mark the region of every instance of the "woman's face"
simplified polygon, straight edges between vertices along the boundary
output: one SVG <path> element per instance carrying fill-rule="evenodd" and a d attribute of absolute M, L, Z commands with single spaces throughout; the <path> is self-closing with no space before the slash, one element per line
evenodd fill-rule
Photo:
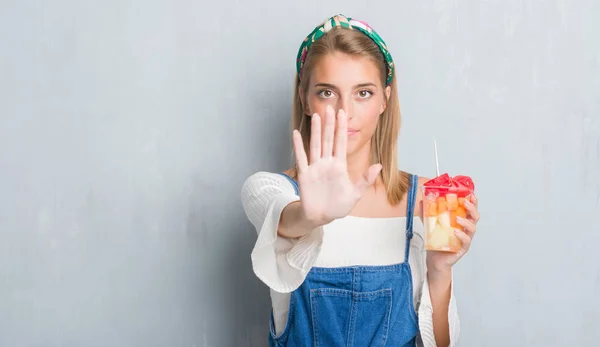
<path fill-rule="evenodd" d="M 381 82 L 380 72 L 375 63 L 371 60 L 365 57 L 349 55 L 337 52 L 321 57 L 313 68 L 305 94 L 304 107 L 307 114 L 311 115 L 315 113 L 320 114 L 323 124 L 325 120 L 326 107 L 331 106 L 337 112 L 342 108 L 348 116 L 348 136 L 347 153 L 351 154 L 369 145 L 378 123 L 379 117 L 386 107 L 386 102 L 390 94 L 390 87 L 384 87 Z"/>

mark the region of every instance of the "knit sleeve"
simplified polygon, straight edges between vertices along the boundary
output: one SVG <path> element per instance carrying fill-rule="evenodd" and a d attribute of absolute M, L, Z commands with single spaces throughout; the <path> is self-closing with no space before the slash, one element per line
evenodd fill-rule
<path fill-rule="evenodd" d="M 418 309 L 418 315 L 420 339 L 418 346 L 421 347 L 436 347 L 433 325 L 433 307 L 431 301 L 429 290 L 429 286 L 426 273 L 424 279 L 424 283 L 422 288 L 422 292 L 420 296 L 420 303 Z M 448 310 L 448 316 L 450 340 L 450 347 L 454 347 L 457 346 L 460 328 L 460 324 L 456 302 L 453 287 L 454 287 L 452 279 L 451 294 Z"/>
<path fill-rule="evenodd" d="M 300 286 L 315 262 L 320 252 L 323 239 L 323 229 L 320 227 L 298 239 L 291 239 L 282 237 L 277 235 L 281 213 L 288 204 L 299 200 L 293 185 L 283 175 L 266 172 L 258 172 L 247 178 L 242 187 L 241 198 L 245 214 L 256 230 L 258 236 L 251 254 L 252 265 L 255 275 L 270 288 L 278 292 L 287 293 L 291 292 Z"/>

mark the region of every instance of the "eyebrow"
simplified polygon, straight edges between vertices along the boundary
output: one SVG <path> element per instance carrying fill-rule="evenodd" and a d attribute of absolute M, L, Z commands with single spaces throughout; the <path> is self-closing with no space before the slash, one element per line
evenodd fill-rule
<path fill-rule="evenodd" d="M 337 87 L 335 85 L 327 83 L 318 83 L 313 86 L 315 87 L 323 87 L 333 89 L 337 89 Z M 376 87 L 376 85 L 372 83 L 362 83 L 355 86 L 354 87 L 354 88 L 371 87 Z"/>

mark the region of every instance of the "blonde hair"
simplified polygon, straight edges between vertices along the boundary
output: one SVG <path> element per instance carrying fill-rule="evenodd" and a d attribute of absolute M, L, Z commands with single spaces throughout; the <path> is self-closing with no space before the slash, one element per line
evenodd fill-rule
<path fill-rule="evenodd" d="M 305 113 L 302 100 L 306 95 L 300 95 L 300 90 L 307 91 L 309 78 L 314 67 L 318 62 L 320 57 L 336 52 L 367 57 L 375 62 L 380 72 L 382 85 L 385 86 L 387 70 L 384 57 L 379 48 L 369 37 L 359 31 L 340 27 L 336 27 L 314 42 L 309 48 L 302 71 L 303 80 L 296 73 L 292 117 L 292 129 L 298 129 L 302 137 L 306 153 L 310 152 L 310 117 Z M 371 142 L 370 158 L 372 164 L 380 163 L 382 167 L 380 175 L 386 189 L 388 200 L 394 206 L 401 201 L 409 186 L 408 174 L 398 170 L 397 161 L 397 140 L 399 132 L 401 118 L 395 73 L 390 84 L 391 90 L 390 97 L 386 102 L 387 106 L 381 115 Z M 291 171 L 292 178 L 297 178 L 297 172 L 295 164 Z"/>

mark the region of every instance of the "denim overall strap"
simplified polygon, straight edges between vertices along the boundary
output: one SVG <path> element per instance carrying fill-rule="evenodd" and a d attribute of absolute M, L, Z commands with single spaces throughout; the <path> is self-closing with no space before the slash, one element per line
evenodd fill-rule
<path fill-rule="evenodd" d="M 418 187 L 418 175 L 410 175 L 409 180 L 410 184 L 408 193 L 407 194 L 407 199 L 406 236 L 405 257 L 404 261 L 406 264 L 409 260 L 410 242 L 412 238 L 413 234 L 413 223 L 414 209 L 416 201 L 416 195 Z"/>
<path fill-rule="evenodd" d="M 288 175 L 282 172 L 279 174 L 285 177 L 291 182 L 294 187 L 296 195 L 300 196 L 299 195 L 299 190 L 298 183 Z"/>

